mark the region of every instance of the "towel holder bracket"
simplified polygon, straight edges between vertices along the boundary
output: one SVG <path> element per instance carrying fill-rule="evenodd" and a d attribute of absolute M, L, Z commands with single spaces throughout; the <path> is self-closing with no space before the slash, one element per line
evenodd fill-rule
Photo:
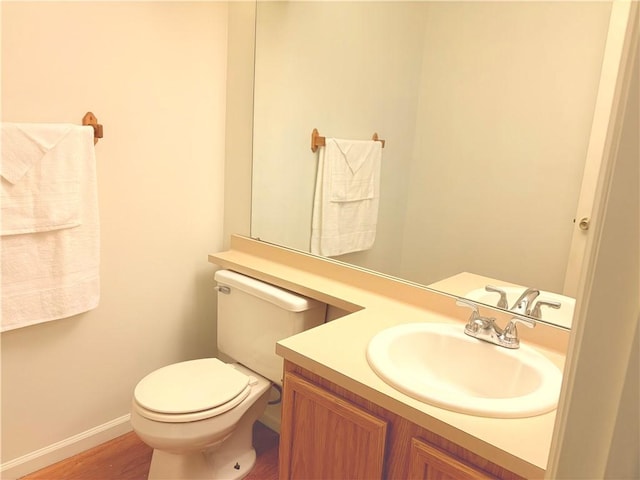
<path fill-rule="evenodd" d="M 372 135 L 372 140 L 381 142 L 383 149 L 385 146 L 385 140 L 379 138 L 377 132 L 374 132 L 373 137 Z"/>
<path fill-rule="evenodd" d="M 82 125 L 88 126 L 92 126 L 94 130 L 94 144 L 98 143 L 98 139 L 103 138 L 103 128 L 102 124 L 99 124 L 97 119 L 92 112 L 87 112 L 84 116 L 82 120 Z"/>
<path fill-rule="evenodd" d="M 324 146 L 326 145 L 326 141 L 325 137 L 320 136 L 318 130 L 314 128 L 311 135 L 311 148 L 312 152 L 316 152 L 320 146 Z"/>

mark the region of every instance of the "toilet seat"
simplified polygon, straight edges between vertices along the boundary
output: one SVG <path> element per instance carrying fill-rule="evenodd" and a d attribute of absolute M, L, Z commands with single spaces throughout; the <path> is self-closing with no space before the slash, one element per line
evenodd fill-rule
<path fill-rule="evenodd" d="M 180 423 L 207 419 L 226 412 L 238 405 L 249 395 L 252 385 L 256 384 L 256 379 L 237 370 L 231 365 L 214 358 L 206 358 L 191 361 L 181 362 L 161 368 L 144 377 L 137 385 L 134 392 L 135 405 L 140 415 L 153 420 L 172 423 Z"/>

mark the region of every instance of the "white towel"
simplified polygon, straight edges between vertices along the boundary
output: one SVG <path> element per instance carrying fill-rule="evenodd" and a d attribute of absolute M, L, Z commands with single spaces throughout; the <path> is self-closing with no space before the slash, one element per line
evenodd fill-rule
<path fill-rule="evenodd" d="M 327 138 L 325 147 L 320 149 L 319 154 L 312 222 L 311 253 L 326 256 L 335 256 L 371 248 L 374 242 L 376 233 L 379 201 L 380 170 L 382 153 L 381 143 L 376 141 L 356 141 Z"/>
<path fill-rule="evenodd" d="M 2 290 L 2 321 L 0 332 L 70 316 L 95 308 L 99 300 L 99 230 L 95 152 L 93 145 L 93 128 L 68 124 L 2 124 L 1 201 L 2 220 L 1 224 Z"/>
<path fill-rule="evenodd" d="M 10 124 L 2 124 L 2 133 L 0 174 L 2 178 L 1 205 L 1 224 L 0 231 L 1 235 L 39 232 L 80 225 L 80 176 L 82 171 L 76 167 L 82 152 L 73 152 L 69 155 L 45 155 L 65 139 L 75 125 L 68 124 Z M 63 148 L 54 151 L 60 152 Z"/>

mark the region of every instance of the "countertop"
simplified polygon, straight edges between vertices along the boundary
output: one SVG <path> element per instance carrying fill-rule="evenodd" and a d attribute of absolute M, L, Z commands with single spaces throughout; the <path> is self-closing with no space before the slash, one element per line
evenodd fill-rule
<path fill-rule="evenodd" d="M 347 389 L 493 462 L 526 478 L 542 478 L 547 464 L 556 415 L 556 411 L 534 417 L 517 419 L 496 419 L 457 413 L 430 405 L 407 396 L 382 381 L 369 366 L 365 354 L 368 341 L 381 330 L 401 323 L 418 322 L 446 322 L 463 324 L 469 311 L 455 306 L 455 298 L 429 289 L 338 263 L 242 237 L 233 236 L 230 250 L 210 255 L 208 261 L 223 268 L 228 268 L 330 304 L 344 311 L 345 315 L 315 328 L 282 340 L 276 345 L 276 354 Z M 534 346 L 562 368 L 564 363 L 564 353 L 539 344 Z M 563 336 L 561 331 L 549 330 L 547 337 Z M 541 324 L 536 329 L 552 328 Z M 537 334 L 535 342 L 540 342 L 541 335 Z M 551 342 L 552 348 L 557 348 L 557 342 Z"/>

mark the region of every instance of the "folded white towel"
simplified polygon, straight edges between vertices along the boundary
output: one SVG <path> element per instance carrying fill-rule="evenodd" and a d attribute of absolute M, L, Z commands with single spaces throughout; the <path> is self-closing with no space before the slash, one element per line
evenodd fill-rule
<path fill-rule="evenodd" d="M 380 142 L 372 141 L 356 141 L 327 138 L 325 147 L 320 149 L 312 218 L 311 253 L 326 256 L 335 256 L 351 252 L 365 250 L 371 248 L 375 239 L 377 225 L 382 147 Z"/>
<path fill-rule="evenodd" d="M 2 135 L 0 173 L 2 178 L 1 187 L 1 221 L 0 231 L 1 235 L 39 232 L 80 225 L 80 173 L 77 164 L 85 152 L 79 150 L 75 151 L 56 146 L 64 143 L 67 136 L 75 126 L 70 124 L 21 124 L 3 123 L 1 127 Z M 48 155 L 51 150 L 54 154 Z"/>
<path fill-rule="evenodd" d="M 330 191 L 330 200 L 334 202 L 343 202 L 364 200 L 373 198 L 375 194 L 376 169 L 380 167 L 381 146 L 380 142 L 370 141 L 352 141 L 337 139 L 328 139 L 326 152 L 331 158 L 331 177 L 328 187 Z"/>
<path fill-rule="evenodd" d="M 2 264 L 2 321 L 0 332 L 77 314 L 96 307 L 99 300 L 99 230 L 95 154 L 92 128 L 73 125 L 15 124 L 3 124 L 2 175 L 2 234 L 0 241 Z"/>

